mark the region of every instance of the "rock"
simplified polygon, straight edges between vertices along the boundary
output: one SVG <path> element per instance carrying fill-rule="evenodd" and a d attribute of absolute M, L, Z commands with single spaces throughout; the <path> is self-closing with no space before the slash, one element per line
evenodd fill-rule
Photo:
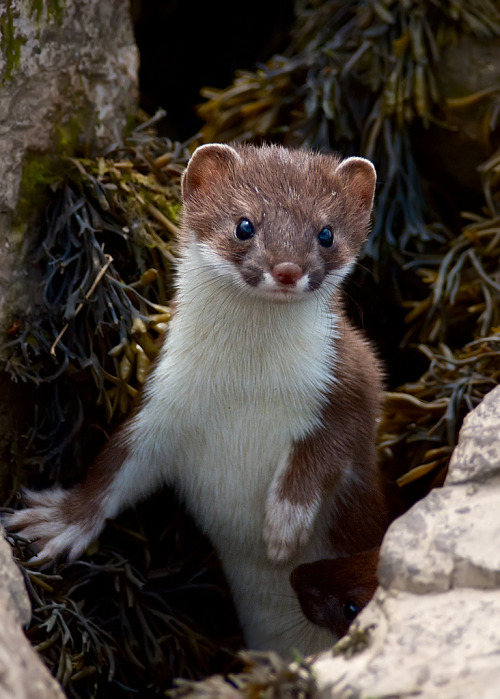
<path fill-rule="evenodd" d="M 468 679 L 477 674 L 479 678 L 486 672 L 491 673 L 500 688 L 500 665 L 498 651 L 500 647 L 500 595 L 498 591 L 486 591 L 458 589 L 442 594 L 428 594 L 417 597 L 411 593 L 379 591 L 362 620 L 363 627 L 374 625 L 370 646 L 357 656 L 351 658 L 324 656 L 314 666 L 320 689 L 316 697 L 342 699 L 349 697 L 402 696 L 442 697 L 446 689 L 451 697 L 481 697 L 481 683 L 469 694 L 451 693 L 450 685 L 460 691 L 462 679 Z"/>
<path fill-rule="evenodd" d="M 349 635 L 338 644 L 335 651 L 323 654 L 313 665 L 318 681 L 317 698 L 347 699 L 377 696 L 414 696 L 444 699 L 497 698 L 500 685 L 500 538 L 500 387 L 496 387 L 465 420 L 444 487 L 433 491 L 392 524 L 387 533 L 382 546 L 379 573 L 380 586 L 375 596 L 351 627 Z"/>
<path fill-rule="evenodd" d="M 15 212 L 19 201 L 23 164 L 29 154 L 37 153 L 40 166 L 46 153 L 67 154 L 84 143 L 95 149 L 120 140 L 128 117 L 135 113 L 137 102 L 137 78 L 138 60 L 127 3 L 117 0 L 66 0 L 62 3 L 53 3 L 51 11 L 44 2 L 39 13 L 22 0 L 9 0 L 0 7 L 0 22 L 3 29 L 2 54 L 0 58 L 0 168 L 2 183 L 0 210 L 2 214 Z"/>
<path fill-rule="evenodd" d="M 487 488 L 480 488 L 476 485 L 444 487 L 433 491 L 423 500 L 416 504 L 408 514 L 395 522 L 384 544 L 383 555 L 379 572 L 379 582 L 386 589 L 407 591 L 416 594 L 442 592 L 455 588 L 494 589 L 500 587 L 500 519 L 495 511 L 500 503 L 500 484 L 493 483 Z"/>
<path fill-rule="evenodd" d="M 37 218 L 49 187 L 57 177 L 66 156 L 72 156 L 78 149 L 97 151 L 121 139 L 127 119 L 136 112 L 138 89 L 138 59 L 129 12 L 129 3 L 118 0 L 65 0 L 61 2 L 26 2 L 22 0 L 0 1 L 0 193 L 0 390 L 0 415 L 0 479 L 3 497 L 12 455 L 12 433 L 28 431 L 18 424 L 24 407 L 33 405 L 33 396 L 25 385 L 12 386 L 8 374 L 2 373 L 8 359 L 8 350 L 3 346 L 16 336 L 16 325 L 35 310 L 41 291 L 39 271 L 32 259 L 32 252 L 40 244 Z"/>
<path fill-rule="evenodd" d="M 31 615 L 30 605 L 22 576 L 13 560 L 10 547 L 1 534 L 0 539 L 0 615 L 2 622 L 0 628 L 0 698 L 5 699 L 64 699 L 65 695 L 28 641 L 20 625 L 28 623 Z"/>
<path fill-rule="evenodd" d="M 500 441 L 499 437 L 500 429 L 500 411 L 499 388 L 496 388 L 485 396 L 483 400 L 475 410 L 466 416 L 459 437 L 459 443 L 452 456 L 448 475 L 446 481 L 446 485 L 453 485 L 461 483 L 478 483 L 493 482 L 496 478 L 500 478 Z"/>
<path fill-rule="evenodd" d="M 127 3 L 117 0 L 66 0 L 62 3 L 40 3 L 40 11 L 33 9 L 36 5 L 17 0 L 0 4 L 0 26 L 2 30 L 2 52 L 0 59 L 0 234 L 0 331 L 5 331 L 11 321 L 12 307 L 25 311 L 31 302 L 30 275 L 24 267 L 24 254 L 30 242 L 27 238 L 27 224 L 39 205 L 40 195 L 54 177 L 60 160 L 80 147 L 96 150 L 121 139 L 126 121 L 137 107 L 137 55 Z"/>
<path fill-rule="evenodd" d="M 31 618 L 31 607 L 28 596 L 21 573 L 13 561 L 11 549 L 3 537 L 3 531 L 0 524 L 0 563 L 1 577 L 0 598 L 3 606 L 9 608 L 19 624 L 27 625 Z"/>

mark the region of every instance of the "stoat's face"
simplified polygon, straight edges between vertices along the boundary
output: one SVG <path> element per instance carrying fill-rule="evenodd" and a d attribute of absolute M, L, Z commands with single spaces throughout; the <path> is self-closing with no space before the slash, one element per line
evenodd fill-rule
<path fill-rule="evenodd" d="M 371 599 L 377 587 L 377 569 L 379 557 L 379 549 L 371 549 L 346 557 L 334 559 L 326 559 L 300 565 L 291 572 L 290 579 L 291 585 L 296 593 L 304 615 L 313 623 L 319 626 L 328 628 L 335 635 L 339 637 L 344 635 L 352 621 Z"/>
<path fill-rule="evenodd" d="M 343 161 L 332 155 L 319 155 L 303 151 L 292 151 L 277 147 L 232 147 L 218 144 L 199 147 L 191 159 L 183 179 L 184 213 L 184 229 L 187 236 L 194 237 L 201 260 L 237 287 L 256 295 L 278 301 L 300 299 L 323 289 L 332 292 L 352 268 L 367 233 L 375 184 L 375 170 L 369 161 L 354 157 Z"/>

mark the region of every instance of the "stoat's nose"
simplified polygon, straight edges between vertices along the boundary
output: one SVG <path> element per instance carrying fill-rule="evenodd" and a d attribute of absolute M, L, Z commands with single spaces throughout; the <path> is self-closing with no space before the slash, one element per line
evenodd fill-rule
<path fill-rule="evenodd" d="M 272 277 L 278 282 L 285 285 L 294 285 L 303 275 L 303 271 L 297 264 L 290 262 L 284 262 L 278 264 L 272 268 L 271 273 Z"/>

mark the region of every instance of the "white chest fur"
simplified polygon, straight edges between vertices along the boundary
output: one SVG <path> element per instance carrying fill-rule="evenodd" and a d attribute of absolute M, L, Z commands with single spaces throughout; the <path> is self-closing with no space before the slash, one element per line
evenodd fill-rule
<path fill-rule="evenodd" d="M 200 265 L 192 250 L 181 271 L 178 313 L 174 319 L 141 416 L 143 427 L 158 440 L 165 457 L 173 463 L 173 481 L 216 544 L 218 528 L 238 528 L 241 537 L 254 535 L 253 529 L 263 524 L 248 525 L 262 515 L 266 493 L 273 475 L 286 458 L 294 441 L 303 437 L 316 426 L 324 394 L 331 380 L 331 335 L 333 331 L 333 319 L 328 310 L 320 306 L 316 297 L 289 303 L 274 303 L 242 293 Z"/>
<path fill-rule="evenodd" d="M 233 589 L 233 595 L 249 641 L 254 645 L 277 644 L 272 641 L 275 621 L 269 617 L 270 629 L 262 633 L 262 618 L 258 623 L 259 631 L 252 633 L 252 621 L 245 622 L 246 616 L 265 618 L 277 603 L 276 594 L 292 595 L 287 581 L 290 570 L 297 562 L 321 556 L 322 548 L 313 541 L 309 550 L 291 561 L 289 566 L 274 568 L 268 561 L 262 538 L 265 502 L 270 485 L 277 471 L 284 467 L 294 442 L 310 433 L 318 423 L 321 406 L 332 379 L 334 317 L 315 295 L 288 303 L 274 302 L 244 293 L 203 265 L 194 248 L 181 266 L 177 313 L 172 322 L 159 364 L 147 391 L 145 404 L 136 421 L 136 433 L 144 435 L 148 464 L 162 469 L 165 480 L 176 487 L 198 523 L 208 535 L 218 551 Z M 301 617 L 293 600 L 294 613 Z"/>

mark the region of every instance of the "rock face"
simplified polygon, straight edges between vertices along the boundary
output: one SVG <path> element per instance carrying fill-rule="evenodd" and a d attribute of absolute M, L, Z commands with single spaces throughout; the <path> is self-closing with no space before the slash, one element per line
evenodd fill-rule
<path fill-rule="evenodd" d="M 60 687 L 29 643 L 22 630 L 21 624 L 28 623 L 31 613 L 29 601 L 21 573 L 13 561 L 10 547 L 3 537 L 3 533 L 0 533 L 0 566 L 1 574 L 0 597 L 0 696 L 4 699 L 63 699 L 65 695 Z"/>
<path fill-rule="evenodd" d="M 23 0 L 8 0 L 0 4 L 0 180 L 0 298 L 0 330 L 5 330 L 13 297 L 18 298 L 28 285 L 28 276 L 20 271 L 22 253 L 26 247 L 26 219 L 36 206 L 36 197 L 50 178 L 50 171 L 58 159 L 71 154 L 79 147 L 95 149 L 120 139 L 127 119 L 136 110 L 138 61 L 127 4 L 121 0 L 64 0 L 60 3 L 28 3 Z M 19 211 L 22 198 L 25 211 Z M 51 12 L 48 6 L 61 8 Z"/>
<path fill-rule="evenodd" d="M 319 687 L 316 697 L 341 699 L 380 696 L 413 696 L 446 699 L 492 698 L 500 695 L 500 388 L 496 387 L 465 420 L 444 487 L 433 491 L 390 527 L 383 542 L 379 572 L 380 586 L 374 598 L 351 627 L 350 636 L 340 642 L 345 654 L 332 656 L 331 652 L 323 654 L 314 665 Z"/>
<path fill-rule="evenodd" d="M 59 2 L 38 2 L 22 0 L 4 0 L 0 5 L 0 372 L 0 481 L 3 477 L 15 426 L 23 404 L 34 402 L 28 393 L 21 398 L 22 387 L 13 391 L 7 375 L 2 373 L 7 356 L 2 347 L 11 337 L 6 332 L 15 332 L 16 323 L 32 311 L 41 292 L 36 268 L 30 260 L 33 247 L 39 245 L 36 218 L 42 203 L 42 198 L 65 158 L 79 150 L 98 151 L 107 144 L 120 141 L 127 119 L 136 112 L 138 56 L 129 15 L 129 3 L 122 0 L 63 0 Z"/>

